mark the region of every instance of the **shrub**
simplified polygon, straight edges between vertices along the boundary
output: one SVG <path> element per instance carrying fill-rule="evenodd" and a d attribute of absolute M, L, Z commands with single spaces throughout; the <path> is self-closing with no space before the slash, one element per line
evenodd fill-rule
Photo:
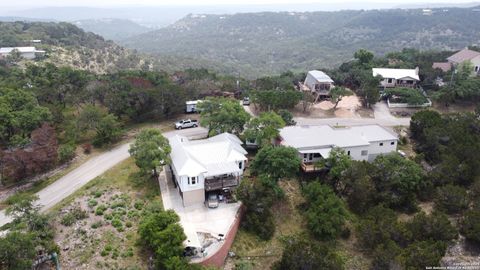
<path fill-rule="evenodd" d="M 468 200 L 467 193 L 465 189 L 459 186 L 450 185 L 446 185 L 446 186 L 438 188 L 435 197 L 434 202 L 435 200 L 435 205 L 438 209 L 450 214 L 460 213 L 468 207 Z"/>
<path fill-rule="evenodd" d="M 312 182 L 305 187 L 304 194 L 306 201 L 306 206 L 305 213 L 307 221 L 307 225 L 309 229 L 316 238 L 324 240 L 329 239 L 333 239 L 340 235 L 343 229 L 344 224 L 348 214 L 345 208 L 343 201 L 338 197 L 335 194 L 331 188 L 318 182 Z"/>
<path fill-rule="evenodd" d="M 95 207 L 98 203 L 95 199 L 90 199 L 88 202 L 88 206 L 91 208 Z"/>
<path fill-rule="evenodd" d="M 125 224 L 125 226 L 129 228 L 133 226 L 132 222 L 131 221 L 127 221 Z"/>
<path fill-rule="evenodd" d="M 140 201 L 136 201 L 134 204 L 134 208 L 138 210 L 141 210 L 143 208 L 144 204 L 144 203 Z"/>
<path fill-rule="evenodd" d="M 122 228 L 123 226 L 122 221 L 116 218 L 114 219 L 112 219 L 111 224 L 114 227 L 118 229 L 118 228 Z"/>
<path fill-rule="evenodd" d="M 96 229 L 102 226 L 103 226 L 103 222 L 102 221 L 98 221 L 93 223 L 92 222 L 91 227 L 92 229 Z"/>
<path fill-rule="evenodd" d="M 464 216 L 464 218 L 461 225 L 461 231 L 462 233 L 468 240 L 476 242 L 478 244 L 480 244 L 480 210 L 478 209 L 474 209 L 467 211 Z"/>
<path fill-rule="evenodd" d="M 95 214 L 99 216 L 103 215 L 105 210 L 107 210 L 107 206 L 103 205 L 99 205 L 99 207 L 98 205 L 95 211 Z"/>
<path fill-rule="evenodd" d="M 70 226 L 74 224 L 76 220 L 73 214 L 72 213 L 68 213 L 64 215 L 61 220 L 60 223 L 65 226 Z"/>
<path fill-rule="evenodd" d="M 426 240 L 443 241 L 447 242 L 456 238 L 457 232 L 453 226 L 448 218 L 448 216 L 443 213 L 438 211 L 434 211 L 434 212 L 427 216 L 424 212 L 418 214 L 414 217 L 412 221 L 406 224 L 407 228 L 410 232 L 412 237 L 411 241 L 422 241 Z"/>
<path fill-rule="evenodd" d="M 92 150 L 92 148 L 93 148 L 91 144 L 87 143 L 86 143 L 82 145 L 83 150 L 85 154 L 90 154 Z"/>
<path fill-rule="evenodd" d="M 103 192 L 99 190 L 92 192 L 92 195 L 96 198 L 98 198 L 102 196 L 103 194 Z"/>
<path fill-rule="evenodd" d="M 75 155 L 75 148 L 76 148 L 74 144 L 63 144 L 65 145 L 61 145 L 58 149 L 58 159 L 60 163 L 63 163 L 72 160 Z"/>
<path fill-rule="evenodd" d="M 74 215 L 75 219 L 79 220 L 84 219 L 88 217 L 88 213 L 84 210 L 79 207 L 74 207 L 71 212 Z"/>
<path fill-rule="evenodd" d="M 290 237 L 284 241 L 284 251 L 280 260 L 274 264 L 273 269 L 278 270 L 303 269 L 322 269 L 339 270 L 344 269 L 343 265 L 344 263 L 342 259 L 328 244 L 322 243 L 316 243 L 311 240 L 304 237 Z"/>
<path fill-rule="evenodd" d="M 404 264 L 405 269 L 425 269 L 432 266 L 439 265 L 440 260 L 444 256 L 447 246 L 446 242 L 438 241 L 434 241 L 430 240 L 426 241 L 415 242 L 407 247 L 402 253 L 402 257 Z"/>

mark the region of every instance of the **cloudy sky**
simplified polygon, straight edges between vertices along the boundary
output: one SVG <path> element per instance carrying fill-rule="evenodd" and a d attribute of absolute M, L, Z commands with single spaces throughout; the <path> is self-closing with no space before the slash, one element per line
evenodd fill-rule
<path fill-rule="evenodd" d="M 216 5 L 237 4 L 241 5 L 264 4 L 286 4 L 309 3 L 327 3 L 331 4 L 348 3 L 358 3 L 363 2 L 384 4 L 392 3 L 413 4 L 421 2 L 422 3 L 437 3 L 442 2 L 452 4 L 452 1 L 424 0 L 419 1 L 417 0 L 348 0 L 344 1 L 324 0 L 227 0 L 229 1 L 223 0 L 18 0 L 12 1 L 0 0 L 0 6 L 15 6 L 19 7 L 32 6 L 105 6 L 132 5 L 143 5 L 147 6 L 170 5 Z M 464 3 L 471 2 L 474 0 L 455 0 L 454 3 Z"/>

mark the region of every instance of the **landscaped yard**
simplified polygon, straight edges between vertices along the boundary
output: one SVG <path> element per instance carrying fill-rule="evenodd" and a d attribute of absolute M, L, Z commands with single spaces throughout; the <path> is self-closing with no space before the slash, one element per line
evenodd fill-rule
<path fill-rule="evenodd" d="M 94 180 L 65 200 L 54 210 L 56 214 L 55 222 L 56 232 L 55 240 L 61 249 L 60 261 L 64 269 L 146 269 L 148 258 L 136 244 L 138 238 L 137 231 L 138 220 L 145 206 L 154 201 L 160 203 L 158 183 L 154 180 L 146 179 L 138 174 L 138 170 L 131 157 Z"/>

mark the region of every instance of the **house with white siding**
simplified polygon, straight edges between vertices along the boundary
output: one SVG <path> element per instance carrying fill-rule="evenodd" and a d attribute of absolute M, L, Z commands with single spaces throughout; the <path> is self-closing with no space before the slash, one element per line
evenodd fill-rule
<path fill-rule="evenodd" d="M 380 76 L 382 79 L 379 86 L 386 88 L 403 87 L 407 87 L 414 88 L 420 80 L 419 75 L 419 71 L 418 67 L 415 69 L 405 69 L 383 68 L 373 68 L 372 71 L 373 77 Z"/>
<path fill-rule="evenodd" d="M 19 52 L 21 57 L 25 58 L 30 60 L 35 59 L 38 54 L 43 54 L 46 52 L 42 50 L 38 50 L 34 47 L 2 47 L 4 48 L 0 48 L 0 56 L 5 57 L 9 55 L 14 51 L 18 51 Z"/>
<path fill-rule="evenodd" d="M 313 70 L 308 72 L 304 82 L 301 89 L 303 91 L 308 91 L 316 94 L 322 97 L 328 97 L 331 89 L 334 87 L 334 82 L 327 74 L 322 71 L 317 70 Z"/>
<path fill-rule="evenodd" d="M 379 155 L 391 153 L 396 151 L 398 138 L 394 133 L 378 125 L 369 125 L 346 127 L 334 127 L 327 125 L 322 125 L 318 126 L 289 126 L 280 130 L 279 143 L 281 145 L 292 147 L 298 150 L 298 154 L 302 161 L 302 169 L 307 172 L 316 170 L 314 164 L 329 157 L 331 150 L 336 147 L 343 149 L 353 160 L 364 161 L 372 161 Z"/>
<path fill-rule="evenodd" d="M 234 189 L 240 182 L 247 162 L 246 151 L 242 146 L 242 141 L 236 136 L 228 133 L 224 133 L 207 139 L 199 140 L 190 140 L 184 137 L 176 136 L 168 138 L 172 149 L 171 154 L 171 168 L 173 179 L 178 191 L 182 198 L 184 206 L 189 206 L 205 202 L 207 192 L 219 192 L 225 189 Z"/>

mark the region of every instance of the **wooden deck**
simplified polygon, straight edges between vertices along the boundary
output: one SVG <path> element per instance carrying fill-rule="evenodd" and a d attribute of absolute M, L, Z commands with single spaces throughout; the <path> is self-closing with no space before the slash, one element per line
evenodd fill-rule
<path fill-rule="evenodd" d="M 313 172 L 320 171 L 321 169 L 320 167 L 316 167 L 313 163 L 306 163 L 308 164 L 302 163 L 301 167 L 304 172 Z"/>
<path fill-rule="evenodd" d="M 238 185 L 239 183 L 239 177 L 231 176 L 230 177 L 222 178 L 217 178 L 205 179 L 205 190 L 208 191 L 215 190 L 219 190 L 223 188 L 233 187 Z"/>

